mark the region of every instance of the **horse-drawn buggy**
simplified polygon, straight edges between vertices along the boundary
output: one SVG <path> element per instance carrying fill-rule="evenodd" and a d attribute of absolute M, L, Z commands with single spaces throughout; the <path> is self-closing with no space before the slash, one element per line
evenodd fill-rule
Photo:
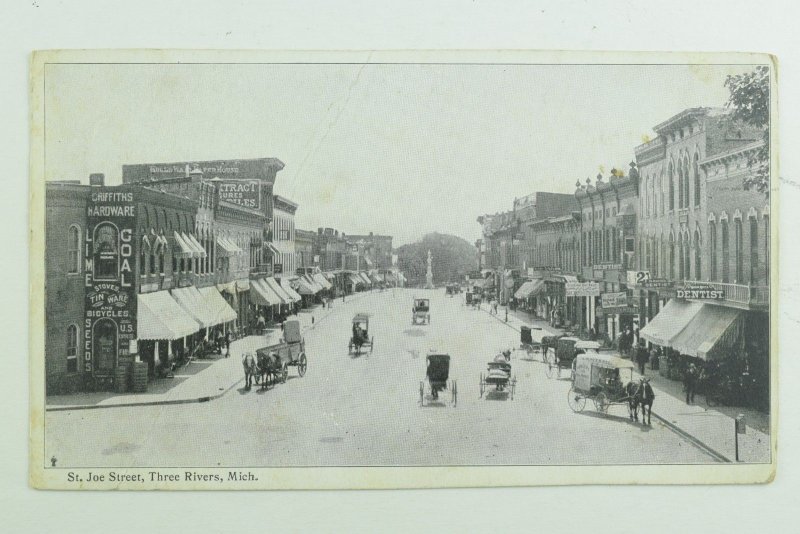
<path fill-rule="evenodd" d="M 557 344 L 558 339 L 565 336 L 561 335 L 553 335 L 551 336 L 543 336 L 541 339 L 542 350 L 541 353 L 542 363 L 548 363 L 552 352 L 554 354 Z"/>
<path fill-rule="evenodd" d="M 457 284 L 448 284 L 446 287 L 446 295 L 450 297 L 452 297 L 461 292 L 461 287 Z"/>
<path fill-rule="evenodd" d="M 370 337 L 369 332 L 369 319 L 370 315 L 366 313 L 357 313 L 352 320 L 352 335 L 349 344 L 349 354 L 359 356 L 362 348 L 369 348 L 371 354 L 374 347 L 374 336 Z"/>
<path fill-rule="evenodd" d="M 474 309 L 479 309 L 482 301 L 481 294 L 474 292 L 467 292 L 465 298 L 466 304 L 470 306 Z"/>
<path fill-rule="evenodd" d="M 522 325 L 520 332 L 520 350 L 524 350 L 526 353 L 526 359 L 530 361 L 535 358 L 541 359 L 541 361 L 545 361 L 544 356 L 544 347 L 542 343 L 534 341 L 532 337 L 532 328 L 526 325 Z M 541 329 L 537 327 L 533 327 L 536 329 Z"/>
<path fill-rule="evenodd" d="M 482 397 L 489 387 L 494 386 L 494 391 L 498 393 L 504 393 L 508 394 L 510 399 L 513 400 L 516 383 L 516 377 L 512 375 L 510 359 L 511 351 L 507 350 L 499 354 L 491 361 L 487 363 L 487 374 L 480 374 L 480 396 Z"/>
<path fill-rule="evenodd" d="M 418 298 L 414 300 L 412 311 L 412 325 L 423 324 L 430 324 L 430 303 L 429 299 Z"/>
<path fill-rule="evenodd" d="M 555 350 L 549 353 L 547 360 L 548 366 L 546 373 L 548 378 L 552 378 L 555 376 L 560 379 L 562 370 L 569 370 L 574 373 L 573 363 L 577 354 L 575 345 L 582 340 L 574 337 L 559 337 L 555 342 Z"/>
<path fill-rule="evenodd" d="M 439 393 L 446 390 L 450 392 L 450 402 L 454 407 L 457 403 L 457 384 L 455 380 L 449 380 L 449 374 L 450 356 L 432 351 L 426 356 L 426 380 L 420 381 L 420 404 L 424 407 L 426 399 L 430 401 L 438 401 L 439 397 Z"/>
<path fill-rule="evenodd" d="M 576 412 L 582 412 L 588 399 L 592 400 L 598 412 L 606 413 L 611 404 L 626 404 L 629 408 L 629 413 L 633 420 L 633 413 L 638 387 L 633 381 L 632 375 L 634 364 L 630 361 L 613 354 L 593 352 L 577 355 L 573 383 L 568 394 L 568 403 L 571 409 Z"/>
<path fill-rule="evenodd" d="M 282 339 L 278 343 L 258 349 L 255 354 L 251 352 L 245 353 L 242 359 L 246 381 L 246 388 L 251 389 L 254 378 L 256 385 L 260 383 L 262 388 L 266 388 L 279 382 L 284 383 L 288 379 L 289 367 L 295 367 L 300 377 L 304 376 L 307 369 L 307 359 L 305 351 L 305 344 L 301 334 L 299 320 L 289 320 L 284 323 L 284 330 Z"/>

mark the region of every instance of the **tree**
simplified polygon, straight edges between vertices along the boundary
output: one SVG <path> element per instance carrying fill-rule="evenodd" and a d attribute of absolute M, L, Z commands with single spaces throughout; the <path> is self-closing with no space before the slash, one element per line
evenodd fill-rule
<path fill-rule="evenodd" d="M 730 94 L 726 107 L 732 110 L 732 120 L 741 121 L 752 126 L 763 130 L 763 145 L 748 157 L 748 166 L 756 170 L 745 179 L 743 185 L 746 190 L 753 188 L 769 197 L 770 177 L 770 136 L 769 132 L 770 92 L 769 68 L 765 66 L 758 66 L 754 71 L 737 75 L 729 75 L 724 84 L 729 90 Z"/>

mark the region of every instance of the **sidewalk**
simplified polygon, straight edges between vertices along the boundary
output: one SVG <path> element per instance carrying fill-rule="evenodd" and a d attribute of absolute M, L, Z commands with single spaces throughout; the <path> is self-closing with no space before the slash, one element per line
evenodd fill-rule
<path fill-rule="evenodd" d="M 210 401 L 220 397 L 244 381 L 241 358 L 244 353 L 278 342 L 281 334 L 280 327 L 275 327 L 263 335 L 248 336 L 231 343 L 231 354 L 228 358 L 218 355 L 208 358 L 194 360 L 186 365 L 176 369 L 174 378 L 162 378 L 151 381 L 146 393 L 128 393 L 120 394 L 112 392 L 80 393 L 69 395 L 47 396 L 46 401 L 46 411 L 63 411 L 85 409 L 194 403 Z M 311 308 L 301 310 L 297 316 L 304 332 L 322 321 L 342 304 L 340 300 L 331 308 L 316 305 Z M 347 296 L 345 304 L 359 299 L 369 292 L 363 292 Z"/>
<path fill-rule="evenodd" d="M 698 394 L 693 405 L 685 404 L 685 394 L 681 383 L 670 380 L 647 368 L 645 374 L 654 390 L 656 397 L 653 407 L 653 418 L 708 450 L 717 460 L 735 462 L 736 454 L 734 428 L 736 415 L 744 414 L 746 422 L 746 434 L 739 434 L 739 461 L 752 463 L 769 462 L 770 455 L 769 415 L 752 409 L 733 407 L 718 407 L 710 408 L 706 405 L 704 396 Z M 539 340 L 544 335 L 555 335 L 563 333 L 560 329 L 552 327 L 544 320 L 531 320 L 527 313 L 508 311 L 507 322 L 505 308 L 498 307 L 497 319 L 518 331 L 523 324 L 537 329 L 532 331 L 534 339 Z M 484 303 L 480 306 L 483 311 L 490 313 L 489 305 Z M 640 378 L 639 372 L 634 371 L 634 379 Z"/>

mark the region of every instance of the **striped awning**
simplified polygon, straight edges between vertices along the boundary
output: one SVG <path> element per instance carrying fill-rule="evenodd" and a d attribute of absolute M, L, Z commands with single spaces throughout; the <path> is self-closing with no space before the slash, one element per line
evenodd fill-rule
<path fill-rule="evenodd" d="M 296 300 L 302 300 L 301 295 L 296 292 L 292 287 L 290 282 L 288 278 L 281 278 L 280 283 L 283 290 L 291 297 Z"/>
<path fill-rule="evenodd" d="M 197 258 L 204 258 L 206 255 L 206 253 L 202 246 L 191 234 L 181 233 L 181 237 L 188 247 L 192 249 L 193 253 L 192 257 Z"/>
<path fill-rule="evenodd" d="M 283 302 L 281 298 L 265 283 L 263 279 L 255 279 L 250 281 L 250 298 L 258 305 L 266 306 L 281 305 Z"/>
<path fill-rule="evenodd" d="M 324 289 L 329 289 L 333 287 L 331 283 L 320 273 L 317 273 L 313 274 L 313 279 Z"/>
<path fill-rule="evenodd" d="M 352 272 L 349 276 L 350 282 L 356 285 L 361 284 L 363 284 L 363 280 L 356 274 Z"/>
<path fill-rule="evenodd" d="M 359 275 L 362 279 L 366 285 L 372 285 L 372 282 L 369 277 L 365 272 L 360 272 Z"/>
<path fill-rule="evenodd" d="M 175 245 L 173 248 L 173 254 L 177 257 L 183 259 L 191 258 L 195 256 L 195 252 L 189 244 L 185 242 L 181 234 L 176 231 L 174 233 L 174 239 Z"/>
<path fill-rule="evenodd" d="M 171 295 L 184 310 L 184 314 L 188 314 L 203 327 L 212 327 L 223 322 L 216 319 L 212 311 L 208 308 L 205 300 L 200 294 L 197 288 L 192 285 L 187 287 L 171 289 Z"/>
<path fill-rule="evenodd" d="M 137 339 L 142 340 L 176 340 L 195 333 L 200 329 L 200 325 L 183 311 L 182 307 L 170 296 L 168 291 L 164 290 L 151 293 L 137 295 Z"/>
<path fill-rule="evenodd" d="M 291 304 L 298 301 L 287 294 L 281 287 L 279 283 L 272 277 L 268 277 L 261 280 L 265 283 L 280 297 L 284 304 Z"/>
<path fill-rule="evenodd" d="M 231 256 L 241 254 L 243 253 L 242 249 L 232 241 L 226 238 L 217 236 L 216 240 L 217 246 L 220 252 L 219 256 Z"/>
<path fill-rule="evenodd" d="M 237 320 L 237 314 L 225 300 L 217 289 L 212 286 L 199 288 L 199 293 L 205 302 L 206 306 L 211 312 L 217 324 L 233 321 Z"/>

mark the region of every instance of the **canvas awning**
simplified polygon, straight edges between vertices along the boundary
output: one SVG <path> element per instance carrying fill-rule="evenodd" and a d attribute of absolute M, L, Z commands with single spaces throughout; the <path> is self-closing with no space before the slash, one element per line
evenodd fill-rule
<path fill-rule="evenodd" d="M 200 329 L 200 324 L 187 315 L 181 307 L 170 295 L 168 291 L 164 290 L 151 293 L 137 295 L 137 339 L 142 340 L 176 340 L 195 333 Z"/>
<path fill-rule="evenodd" d="M 283 290 L 292 298 L 298 301 L 302 299 L 301 295 L 296 292 L 291 286 L 289 280 L 286 278 L 281 278 L 280 283 Z"/>
<path fill-rule="evenodd" d="M 297 286 L 298 284 L 297 291 L 302 295 L 314 295 L 317 291 L 311 286 L 307 280 L 301 277 L 297 281 Z"/>
<path fill-rule="evenodd" d="M 313 279 L 324 289 L 330 289 L 332 286 L 328 280 L 320 273 L 317 273 L 313 274 Z"/>
<path fill-rule="evenodd" d="M 323 291 L 324 287 L 316 281 L 313 275 L 308 274 L 301 277 L 305 279 L 316 292 Z"/>
<path fill-rule="evenodd" d="M 397 273 L 398 281 L 401 284 L 405 284 L 407 280 L 403 273 Z"/>
<path fill-rule="evenodd" d="M 173 248 L 173 252 L 177 257 L 182 259 L 191 258 L 195 256 L 196 252 L 189 244 L 185 242 L 181 235 L 176 230 L 174 233 L 174 239 L 175 245 Z"/>
<path fill-rule="evenodd" d="M 377 272 L 371 275 L 372 276 L 379 282 L 383 282 L 385 280 L 383 275 L 381 273 L 377 273 Z"/>
<path fill-rule="evenodd" d="M 206 258 L 206 253 L 203 247 L 191 233 L 187 234 L 183 233 L 185 234 L 181 234 L 185 242 L 192 247 L 195 251 L 195 258 Z"/>
<path fill-rule="evenodd" d="M 363 280 L 355 273 L 349 274 L 349 278 L 352 283 L 356 285 L 361 284 L 363 284 Z"/>
<path fill-rule="evenodd" d="M 283 303 L 283 300 L 261 279 L 255 279 L 250 281 L 250 299 L 258 305 L 267 306 L 279 305 Z"/>
<path fill-rule="evenodd" d="M 672 348 L 683 354 L 706 360 L 719 356 L 724 349 L 733 347 L 737 341 L 741 327 L 742 312 L 737 309 L 707 304 L 703 304 L 699 311 L 688 324 L 675 338 L 672 342 Z"/>
<path fill-rule="evenodd" d="M 273 255 L 274 256 L 278 256 L 280 255 L 280 251 L 271 243 L 269 242 L 265 242 L 267 243 L 264 243 L 266 247 Z"/>
<path fill-rule="evenodd" d="M 536 280 L 528 281 L 524 282 L 522 286 L 514 293 L 514 298 L 519 299 L 523 299 L 531 297 L 536 295 L 545 289 L 545 285 L 543 280 L 538 279 Z"/>
<path fill-rule="evenodd" d="M 241 248 L 227 238 L 217 236 L 216 240 L 219 256 L 231 256 L 236 255 L 242 253 Z"/>
<path fill-rule="evenodd" d="M 385 277 L 385 281 L 389 283 L 394 283 L 396 280 L 394 274 L 389 272 L 390 273 L 386 273 Z"/>
<path fill-rule="evenodd" d="M 288 294 L 273 277 L 268 277 L 261 280 L 265 283 L 278 295 L 285 304 L 291 304 L 297 301 L 299 299 L 295 299 Z"/>
<path fill-rule="evenodd" d="M 197 288 L 192 285 L 187 287 L 171 289 L 171 295 L 180 305 L 185 310 L 184 314 L 188 314 L 203 327 L 210 327 L 219 324 L 223 321 L 216 320 L 213 313 L 207 306 L 205 300 L 200 294 Z"/>
<path fill-rule="evenodd" d="M 703 304 L 699 302 L 678 300 L 673 298 L 666 305 L 645 327 L 640 330 L 640 336 L 649 341 L 657 345 L 671 347 L 673 341 L 701 309 Z"/>
<path fill-rule="evenodd" d="M 368 276 L 365 272 L 360 272 L 359 275 L 362 279 L 366 285 L 372 285 L 372 282 Z"/>
<path fill-rule="evenodd" d="M 210 310 L 217 324 L 233 321 L 237 320 L 237 313 L 227 302 L 215 287 L 209 286 L 198 290 L 205 303 L 208 310 Z"/>

